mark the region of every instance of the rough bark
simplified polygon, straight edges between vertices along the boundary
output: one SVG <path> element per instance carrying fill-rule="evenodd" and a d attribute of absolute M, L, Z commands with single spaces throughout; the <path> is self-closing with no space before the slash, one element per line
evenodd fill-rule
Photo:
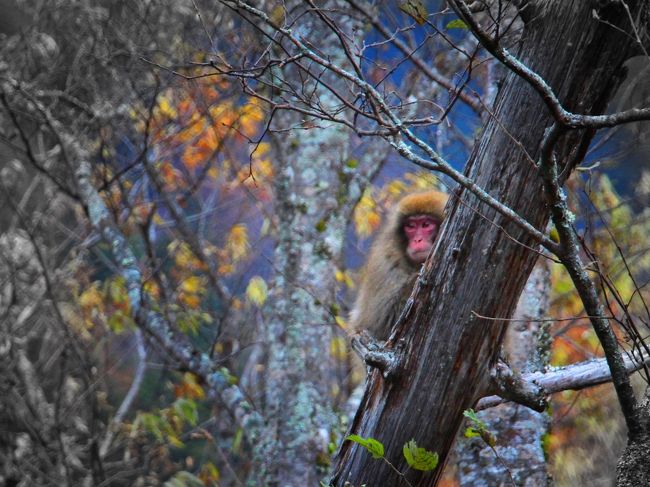
<path fill-rule="evenodd" d="M 634 487 L 650 485 L 650 470 L 648 466 L 648 457 L 650 454 L 650 435 L 645 435 L 629 442 L 617 466 L 617 476 L 616 485 L 619 487 Z"/>
<path fill-rule="evenodd" d="M 511 485 L 511 478 L 520 486 L 543 487 L 548 485 L 548 472 L 542 443 L 544 435 L 548 433 L 549 417 L 547 412 L 539 413 L 519 404 L 507 403 L 478 413 L 479 418 L 486 422 L 497 441 L 495 448 L 501 461 L 495 457 L 495 453 L 478 438 L 467 439 L 461 438 L 455 449 L 458 467 L 460 485 L 472 487 Z M 522 372 L 542 371 L 548 361 L 549 340 L 548 331 L 549 322 L 539 321 L 547 316 L 550 288 L 550 274 L 547 261 L 541 258 L 531 275 L 519 300 L 514 316 L 515 321 L 509 326 L 503 347 L 510 365 L 515 369 Z"/>
<path fill-rule="evenodd" d="M 645 432 L 635 437 L 628 439 L 628 443 L 617 465 L 617 474 L 616 483 L 617 487 L 632 487 L 650 485 L 650 463 L 648 460 L 650 453 L 650 388 L 646 388 L 646 396 L 643 402 L 640 406 L 639 411 L 644 426 Z"/>
<path fill-rule="evenodd" d="M 409 472 L 402 454 L 402 445 L 413 438 L 421 446 L 438 453 L 443 466 L 462 420 L 462 411 L 472 406 L 486 385 L 490 368 L 496 359 L 506 324 L 498 321 L 479 319 L 472 312 L 491 317 L 510 317 L 536 258 L 530 238 L 466 191 L 459 191 L 451 199 L 449 215 L 433 257 L 425 264 L 423 279 L 416 285 L 413 304 L 397 327 L 388 343 L 404 352 L 402 374 L 388 383 L 376 372 L 371 376 L 360 408 L 351 425 L 350 432 L 364 437 L 374 437 L 386 445 L 385 457 L 416 486 L 431 486 L 437 483 L 443 470 L 441 466 L 432 473 Z M 588 114 L 602 113 L 613 91 L 620 84 L 622 63 L 630 56 L 632 41 L 621 26 L 629 24 L 625 9 L 612 3 L 598 11 L 599 21 L 594 15 L 595 3 L 577 1 L 553 1 L 531 13 L 523 34 L 519 58 L 542 77 L 554 90 L 567 109 Z M 496 100 L 494 110 L 497 120 L 488 120 L 465 171 L 479 186 L 514 210 L 538 229 L 544 229 L 548 216 L 541 179 L 533 162 L 539 158 L 539 144 L 552 119 L 541 98 L 525 81 L 510 73 Z M 344 442 L 337 457 L 333 485 L 400 485 L 400 475 L 384 462 L 374 459 L 361 447 L 351 442 Z M 587 131 L 574 131 L 565 137 L 556 152 L 558 160 L 571 164 L 580 161 L 593 134 Z M 628 2 L 634 14 L 640 4 Z"/>
<path fill-rule="evenodd" d="M 333 362 L 329 352 L 334 322 L 331 315 L 336 291 L 335 270 L 341 256 L 348 222 L 355 205 L 363 190 L 363 180 L 380 167 L 385 144 L 379 144 L 361 158 L 356 169 L 346 166 L 350 156 L 350 134 L 344 127 L 337 125 L 311 130 L 297 130 L 287 133 L 286 128 L 300 126 L 305 116 L 288 111 L 282 111 L 275 115 L 272 127 L 282 129 L 271 137 L 278 168 L 274 183 L 277 237 L 277 247 L 274 256 L 275 279 L 269 307 L 268 320 L 263 329 L 264 341 L 267 345 L 267 371 L 264 400 L 265 436 L 255 448 L 256 466 L 252 481 L 260 485 L 317 485 L 325 472 L 314 467 L 326 464 L 329 459 L 328 446 L 330 435 L 336 424 L 331 392 L 336 377 Z M 306 15 L 302 2 L 288 2 L 287 11 L 304 21 L 308 32 L 320 31 L 320 46 L 341 66 L 349 65 L 338 38 L 313 16 Z M 321 90 L 316 83 L 304 82 L 303 91 L 314 90 L 321 106 L 332 107 L 338 103 L 327 90 Z M 287 83 L 301 86 L 300 73 L 287 69 L 281 73 Z M 330 85 L 343 89 L 340 79 L 326 77 Z M 333 0 L 328 5 L 334 9 L 338 4 Z"/>

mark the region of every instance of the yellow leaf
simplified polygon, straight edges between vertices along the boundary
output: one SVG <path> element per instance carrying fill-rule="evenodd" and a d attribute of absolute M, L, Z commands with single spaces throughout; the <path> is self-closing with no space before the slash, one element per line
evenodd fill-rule
<path fill-rule="evenodd" d="M 344 283 L 347 287 L 354 288 L 354 282 L 350 275 L 349 271 L 342 271 L 338 269 L 335 272 L 335 278 L 337 282 L 339 282 Z"/>
<path fill-rule="evenodd" d="M 355 210 L 353 218 L 356 232 L 362 238 L 370 236 L 378 227 L 381 221 L 381 218 L 377 211 L 377 206 L 375 201 L 368 190 L 366 191 L 360 200 Z"/>
<path fill-rule="evenodd" d="M 373 232 L 379 227 L 379 226 L 381 222 L 381 217 L 378 213 L 374 212 L 367 214 L 367 224 L 370 228 L 372 233 Z"/>
<path fill-rule="evenodd" d="M 246 256 L 248 249 L 248 232 L 246 224 L 235 224 L 230 231 L 226 241 L 226 247 L 232 260 L 236 262 Z"/>
<path fill-rule="evenodd" d="M 179 300 L 187 306 L 191 308 L 196 308 L 200 305 L 201 297 L 205 292 L 205 279 L 197 276 L 191 276 L 183 280 L 183 281 L 180 285 L 180 291 Z"/>
<path fill-rule="evenodd" d="M 351 276 L 349 271 L 345 271 L 344 274 L 344 281 L 347 287 L 354 289 L 355 287 L 355 285 L 354 281 Z"/>
<path fill-rule="evenodd" d="M 199 474 L 200 480 L 206 485 L 215 485 L 219 482 L 220 478 L 220 473 L 217 467 L 211 462 L 207 462 L 201 466 L 201 470 Z"/>
<path fill-rule="evenodd" d="M 151 280 L 149 280 L 144 283 L 144 291 L 150 296 L 154 298 L 158 298 L 160 294 L 160 290 L 158 285 L 155 281 Z"/>
<path fill-rule="evenodd" d="M 177 448 L 181 448 L 185 445 L 184 444 L 176 435 L 172 435 L 170 434 L 167 439 L 171 445 Z"/>
<path fill-rule="evenodd" d="M 196 308 L 200 305 L 200 300 L 201 302 L 200 296 L 195 294 L 191 294 L 181 293 L 180 297 L 179 298 L 187 307 L 195 309 Z"/>
<path fill-rule="evenodd" d="M 336 316 L 335 319 L 336 323 L 344 330 L 348 328 L 348 326 L 345 320 L 340 316 Z"/>
<path fill-rule="evenodd" d="M 103 296 L 98 287 L 99 283 L 95 281 L 91 286 L 82 293 L 79 298 L 79 303 L 82 307 L 87 309 L 98 308 L 103 308 Z"/>
<path fill-rule="evenodd" d="M 253 304 L 259 307 L 259 306 L 263 305 L 267 298 L 268 292 L 268 288 L 266 283 L 260 276 L 254 276 L 250 281 L 247 287 L 246 292 L 247 299 Z"/>
<path fill-rule="evenodd" d="M 182 159 L 186 166 L 193 169 L 206 163 L 211 158 L 214 156 L 219 146 L 219 142 L 215 130 L 209 128 L 201 133 L 200 137 L 195 141 L 185 147 Z"/>
<path fill-rule="evenodd" d="M 266 180 L 270 179 L 273 175 L 274 169 L 272 164 L 270 160 L 266 159 L 263 159 L 256 162 L 253 169 L 253 173 L 257 179 Z"/>
<path fill-rule="evenodd" d="M 204 292 L 203 285 L 203 278 L 196 276 L 190 276 L 183 281 L 181 285 L 181 289 L 183 292 L 192 293 L 198 294 Z"/>
<path fill-rule="evenodd" d="M 205 398 L 205 392 L 202 386 L 198 383 L 195 375 L 190 373 L 185 373 L 183 377 L 183 386 L 185 394 L 184 395 L 193 399 L 201 399 Z"/>
<path fill-rule="evenodd" d="M 185 127 L 178 135 L 179 142 L 187 142 L 199 136 L 203 131 L 206 125 L 204 119 L 197 114 L 192 115 L 193 120 L 186 125 Z"/>
<path fill-rule="evenodd" d="M 113 305 L 127 312 L 130 310 L 130 303 L 125 281 L 125 280 L 121 278 L 117 278 L 109 281 L 107 289 L 109 298 L 111 299 Z"/>
<path fill-rule="evenodd" d="M 260 158 L 270 153 L 271 145 L 267 142 L 262 142 L 257 145 L 255 153 L 255 156 Z"/>
<path fill-rule="evenodd" d="M 168 185 L 169 189 L 173 189 L 176 188 L 177 183 L 182 177 L 181 173 L 173 167 L 173 165 L 168 161 L 163 161 L 158 164 L 158 170 L 165 184 Z"/>
<path fill-rule="evenodd" d="M 159 101 L 158 106 L 158 112 L 159 114 L 168 118 L 173 119 L 177 117 L 177 112 L 171 104 L 169 98 L 165 97 L 161 97 Z"/>
<path fill-rule="evenodd" d="M 240 117 L 241 131 L 245 134 L 251 136 L 258 130 L 259 122 L 264 119 L 264 113 L 260 105 L 260 101 L 255 98 L 251 98 L 248 104 L 243 107 L 241 111 L 241 119 Z"/>
<path fill-rule="evenodd" d="M 331 357 L 337 360 L 342 361 L 347 359 L 347 342 L 345 338 L 341 336 L 337 336 L 332 338 L 330 342 L 330 353 Z"/>
<path fill-rule="evenodd" d="M 401 180 L 392 180 L 388 185 L 386 189 L 392 197 L 397 197 L 404 193 L 406 189 L 406 184 Z"/>
<path fill-rule="evenodd" d="M 204 270 L 207 266 L 199 259 L 195 255 L 186 242 L 179 243 L 176 241 L 170 244 L 169 249 L 170 253 L 174 253 L 175 264 L 182 269 L 195 270 Z"/>
<path fill-rule="evenodd" d="M 411 187 L 407 189 L 409 192 L 414 191 L 418 191 L 432 189 L 437 188 L 438 184 L 438 179 L 434 173 L 423 171 L 419 171 L 415 173 L 408 173 L 404 175 L 404 179 L 409 182 Z"/>

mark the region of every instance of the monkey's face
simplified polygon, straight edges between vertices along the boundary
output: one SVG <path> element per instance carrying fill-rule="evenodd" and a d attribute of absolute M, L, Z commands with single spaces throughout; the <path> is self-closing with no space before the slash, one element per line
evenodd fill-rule
<path fill-rule="evenodd" d="M 425 261 L 432 247 L 438 232 L 440 224 L 436 219 L 429 215 L 415 215 L 407 217 L 404 221 L 402 229 L 406 237 L 407 243 L 406 253 L 410 261 L 416 264 L 420 264 Z"/>

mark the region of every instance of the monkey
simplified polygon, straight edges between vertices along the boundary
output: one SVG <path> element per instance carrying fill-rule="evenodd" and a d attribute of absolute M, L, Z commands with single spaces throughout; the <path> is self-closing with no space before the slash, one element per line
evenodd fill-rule
<path fill-rule="evenodd" d="M 357 331 L 368 330 L 376 340 L 385 342 L 412 289 L 417 273 L 429 254 L 437 236 L 444 217 L 444 208 L 448 198 L 447 194 L 434 190 L 406 195 L 395 206 L 372 246 L 364 269 L 358 293 L 350 317 L 351 328 Z"/>

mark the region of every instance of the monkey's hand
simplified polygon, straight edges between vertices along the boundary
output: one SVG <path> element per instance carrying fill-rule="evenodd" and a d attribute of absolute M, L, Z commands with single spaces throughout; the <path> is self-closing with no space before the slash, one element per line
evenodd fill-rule
<path fill-rule="evenodd" d="M 384 378 L 388 380 L 396 375 L 399 363 L 397 355 L 394 351 L 386 348 L 378 341 L 373 338 L 368 332 L 364 330 L 356 334 L 351 337 L 351 343 L 354 350 L 366 364 L 381 371 Z"/>

